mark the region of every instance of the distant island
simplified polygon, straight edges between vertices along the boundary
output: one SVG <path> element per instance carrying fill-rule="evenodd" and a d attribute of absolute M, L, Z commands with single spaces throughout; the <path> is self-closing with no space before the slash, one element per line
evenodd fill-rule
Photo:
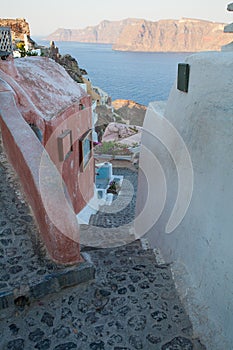
<path fill-rule="evenodd" d="M 173 19 L 155 21 L 155 22 L 142 19 L 126 19 L 119 21 L 109 21 L 105 20 L 95 26 L 90 26 L 83 29 L 68 29 L 60 28 L 45 38 L 46 40 L 63 41 L 73 41 L 91 43 L 101 43 L 112 44 L 114 50 L 126 51 L 159 52 L 193 52 L 213 50 L 221 50 L 221 46 L 225 45 L 233 40 L 233 33 L 223 33 L 225 24 L 203 20 L 183 18 L 179 20 L 171 20 Z"/>

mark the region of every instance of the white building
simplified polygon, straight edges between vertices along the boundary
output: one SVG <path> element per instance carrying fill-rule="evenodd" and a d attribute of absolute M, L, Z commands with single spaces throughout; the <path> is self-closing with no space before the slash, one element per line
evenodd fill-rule
<path fill-rule="evenodd" d="M 100 88 L 96 86 L 93 86 L 93 90 L 101 97 L 100 104 L 103 105 L 107 105 L 108 103 L 109 95 Z"/>
<path fill-rule="evenodd" d="M 209 350 L 232 349 L 233 339 L 233 197 L 233 101 L 232 97 L 233 85 L 233 52 L 205 52 L 188 57 L 183 71 L 179 87 L 175 84 L 166 103 L 151 103 L 146 114 L 142 139 L 142 149 L 140 158 L 139 183 L 137 203 L 137 217 L 135 221 L 135 230 L 141 238 L 145 233 L 152 247 L 158 248 L 166 262 L 171 263 L 176 284 L 194 325 L 194 331 L 202 340 Z M 187 80 L 182 80 L 187 72 Z"/>

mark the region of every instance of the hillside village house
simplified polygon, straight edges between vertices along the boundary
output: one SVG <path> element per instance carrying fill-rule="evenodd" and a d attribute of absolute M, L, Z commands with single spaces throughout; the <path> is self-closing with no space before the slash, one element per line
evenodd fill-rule
<path fill-rule="evenodd" d="M 14 90 L 21 112 L 25 120 L 31 127 L 46 149 L 57 168 L 61 174 L 69 192 L 75 212 L 77 213 L 85 206 L 87 201 L 93 196 L 94 170 L 94 163 L 92 153 L 92 142 L 91 138 L 92 118 L 91 99 L 66 73 L 64 69 L 53 61 L 46 58 L 32 57 L 29 58 L 1 61 L 0 68 L 1 70 L 0 75 Z"/>
<path fill-rule="evenodd" d="M 63 241 L 63 235 L 57 239 L 47 237 L 47 232 L 44 237 L 50 247 L 50 253 L 56 260 L 69 261 L 77 260 L 77 255 L 79 251 L 75 245 L 79 244 L 77 220 L 75 216 L 83 209 L 94 194 L 94 162 L 92 150 L 92 103 L 91 98 L 67 73 L 64 68 L 51 59 L 44 57 L 30 57 L 13 59 L 11 55 L 11 41 L 6 44 L 8 28 L 4 28 L 2 38 L 2 50 L 4 54 L 0 60 L 1 98 L 1 125 L 4 145 L 11 161 L 20 174 L 20 179 L 30 198 L 32 208 L 42 231 L 49 231 L 50 237 L 52 224 L 55 232 L 60 224 L 64 229 L 64 234 L 69 236 L 67 244 L 72 246 L 73 256 Z M 50 182 L 51 196 L 47 195 L 47 208 L 52 212 L 43 214 L 40 206 L 41 196 L 40 189 L 41 183 Z M 56 167 L 55 171 L 50 164 L 50 176 L 54 172 L 54 179 L 41 178 L 43 171 L 43 159 L 44 153 Z M 63 195 L 67 203 L 63 205 L 60 199 Z M 63 184 L 57 175 L 57 171 L 62 176 Z M 13 144 L 8 141 L 11 136 Z M 55 249 L 54 245 L 58 244 L 59 248 Z M 35 194 L 32 193 L 35 185 Z M 61 257 L 66 254 L 66 259 Z M 59 220 L 59 224 L 53 221 Z M 55 216 L 57 220 L 50 217 Z M 46 203 L 41 203 L 42 207 Z"/>
<path fill-rule="evenodd" d="M 25 120 L 33 129 L 46 149 L 57 168 L 61 174 L 69 192 L 75 212 L 78 213 L 86 204 L 93 195 L 94 171 L 94 163 L 92 153 L 92 142 L 91 138 L 92 118 L 91 99 L 66 73 L 64 69 L 52 60 L 46 58 L 36 57 L 30 57 L 11 61 L 1 61 L 1 76 L 13 89 L 17 97 L 19 103 L 19 107 Z M 21 100 L 26 103 L 22 106 Z M 29 101 L 29 106 L 25 104 Z"/>

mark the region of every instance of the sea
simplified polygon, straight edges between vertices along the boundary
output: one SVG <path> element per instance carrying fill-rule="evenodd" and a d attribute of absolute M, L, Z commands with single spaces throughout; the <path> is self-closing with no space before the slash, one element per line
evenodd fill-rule
<path fill-rule="evenodd" d="M 186 57 L 192 53 L 166 53 L 128 52 L 116 51 L 112 50 L 112 45 L 106 44 L 85 43 L 75 42 L 55 42 L 56 46 L 58 47 L 61 54 L 69 54 L 77 60 L 80 68 L 86 69 L 89 78 L 94 86 L 98 86 L 110 95 L 112 100 L 121 99 L 129 99 L 146 106 L 152 101 L 163 101 L 168 99 L 172 87 L 176 80 L 178 63 L 183 63 Z M 48 46 L 49 42 L 37 40 L 37 43 Z"/>

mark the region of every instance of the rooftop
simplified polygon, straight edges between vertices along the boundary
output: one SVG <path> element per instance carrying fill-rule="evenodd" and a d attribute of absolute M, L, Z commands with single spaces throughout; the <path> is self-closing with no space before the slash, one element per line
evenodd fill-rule
<path fill-rule="evenodd" d="M 14 77 L 14 78 L 30 98 L 32 102 L 37 108 L 45 119 L 51 119 L 61 111 L 67 108 L 75 102 L 77 102 L 80 97 L 85 94 L 84 90 L 80 88 L 78 84 L 68 75 L 64 68 L 53 60 L 48 58 L 38 57 L 28 57 L 24 58 L 13 60 L 18 71 L 19 75 Z"/>

